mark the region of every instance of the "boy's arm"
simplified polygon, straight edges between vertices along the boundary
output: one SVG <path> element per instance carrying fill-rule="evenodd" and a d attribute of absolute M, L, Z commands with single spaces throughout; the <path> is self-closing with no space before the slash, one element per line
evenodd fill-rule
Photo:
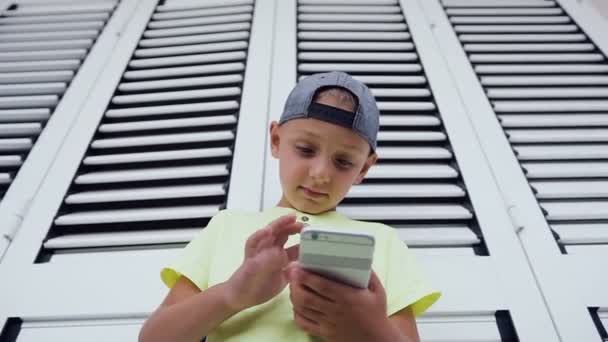
<path fill-rule="evenodd" d="M 170 341 L 197 342 L 227 319 L 238 312 L 241 308 L 236 308 L 229 300 L 229 293 L 224 282 L 202 292 L 187 278 L 182 276 L 174 285 L 161 305 L 145 323 L 139 335 L 139 342 Z"/>

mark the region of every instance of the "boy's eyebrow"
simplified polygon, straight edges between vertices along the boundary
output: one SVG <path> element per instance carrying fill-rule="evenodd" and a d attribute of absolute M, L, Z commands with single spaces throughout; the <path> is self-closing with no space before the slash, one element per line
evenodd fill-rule
<path fill-rule="evenodd" d="M 346 149 L 353 150 L 360 152 L 362 151 L 360 147 L 353 145 L 348 145 L 342 144 L 340 145 Z M 303 130 L 301 131 L 306 135 L 317 139 L 321 138 L 321 136 L 311 131 Z"/>

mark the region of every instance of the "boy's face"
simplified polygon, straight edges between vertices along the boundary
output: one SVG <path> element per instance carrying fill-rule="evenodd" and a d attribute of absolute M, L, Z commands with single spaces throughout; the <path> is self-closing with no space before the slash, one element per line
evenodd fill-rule
<path fill-rule="evenodd" d="M 334 209 L 337 205 L 346 195 L 352 185 L 360 183 L 369 169 L 375 162 L 377 158 L 375 153 L 370 155 L 370 146 L 364 139 L 350 129 L 320 120 L 310 118 L 290 120 L 280 126 L 275 121 L 270 125 L 272 156 L 279 159 L 280 176 L 283 193 L 279 206 L 295 208 L 300 211 L 316 214 Z M 317 102 L 350 111 L 353 108 L 346 108 L 330 97 L 317 100 Z"/>

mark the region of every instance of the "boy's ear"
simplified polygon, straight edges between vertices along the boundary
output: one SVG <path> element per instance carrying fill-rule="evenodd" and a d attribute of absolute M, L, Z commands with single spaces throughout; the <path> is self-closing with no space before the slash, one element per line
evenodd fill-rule
<path fill-rule="evenodd" d="M 279 126 L 277 122 L 276 121 L 272 121 L 269 131 L 270 131 L 270 141 L 271 153 L 274 158 L 278 158 L 279 145 L 280 141 L 279 130 Z"/>
<path fill-rule="evenodd" d="M 373 153 L 368 156 L 368 157 L 360 172 L 355 181 L 354 184 L 360 184 L 365 176 L 369 170 L 376 162 L 378 158 L 377 153 Z"/>

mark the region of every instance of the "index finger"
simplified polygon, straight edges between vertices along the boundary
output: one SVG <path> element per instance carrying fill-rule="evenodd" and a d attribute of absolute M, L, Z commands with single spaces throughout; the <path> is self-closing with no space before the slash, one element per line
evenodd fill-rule
<path fill-rule="evenodd" d="M 271 232 L 271 235 L 276 238 L 280 238 L 300 232 L 304 224 L 294 221 L 296 220 L 296 216 L 292 214 L 282 216 L 278 219 L 269 224 L 268 228 Z"/>

